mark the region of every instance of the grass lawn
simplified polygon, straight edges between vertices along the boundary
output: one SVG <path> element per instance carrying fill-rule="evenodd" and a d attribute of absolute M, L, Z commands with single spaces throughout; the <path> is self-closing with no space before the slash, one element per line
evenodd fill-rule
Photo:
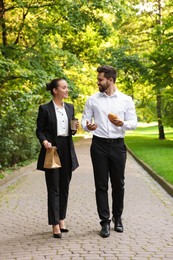
<path fill-rule="evenodd" d="M 151 125 L 141 126 L 139 125 L 137 129 L 134 131 L 127 131 L 126 134 L 125 140 L 126 144 L 135 155 L 144 162 L 157 173 L 161 176 L 168 182 L 173 185 L 173 128 L 165 127 L 165 132 L 166 140 L 159 140 L 158 137 L 158 130 L 157 125 Z"/>

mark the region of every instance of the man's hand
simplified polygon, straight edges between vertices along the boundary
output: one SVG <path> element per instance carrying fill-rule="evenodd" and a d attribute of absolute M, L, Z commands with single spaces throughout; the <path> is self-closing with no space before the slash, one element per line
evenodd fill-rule
<path fill-rule="evenodd" d="M 90 130 L 91 131 L 96 130 L 97 126 L 97 124 L 93 124 L 88 121 L 86 121 L 86 125 L 89 131 Z"/>
<path fill-rule="evenodd" d="M 118 119 L 110 120 L 112 124 L 114 124 L 116 126 L 122 126 L 124 124 L 124 120 L 123 122 L 119 117 Z"/>

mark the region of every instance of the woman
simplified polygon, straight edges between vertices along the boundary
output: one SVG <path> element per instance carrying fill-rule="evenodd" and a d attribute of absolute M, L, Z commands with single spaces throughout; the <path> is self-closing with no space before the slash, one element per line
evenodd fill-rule
<path fill-rule="evenodd" d="M 39 156 L 37 165 L 37 169 L 40 170 L 45 171 L 45 177 L 48 195 L 48 221 L 49 225 L 52 225 L 53 233 L 54 238 L 62 238 L 62 232 L 67 232 L 70 231 L 66 228 L 64 220 L 65 220 L 67 207 L 69 189 L 69 185 L 72 175 L 72 171 L 76 169 L 79 165 L 76 155 L 72 138 L 72 134 L 77 132 L 70 129 L 70 122 L 74 117 L 74 107 L 72 104 L 66 103 L 63 100 L 68 97 L 68 87 L 67 82 L 63 79 L 53 79 L 50 83 L 46 85 L 46 89 L 52 93 L 53 99 L 49 103 L 41 105 L 39 109 L 37 120 L 37 125 L 36 134 L 42 146 Z M 60 159 L 62 168 L 51 169 L 47 169 L 43 168 L 46 151 L 46 149 L 51 149 L 52 146 L 56 146 Z M 78 121 L 76 124 L 76 130 L 80 126 Z"/>

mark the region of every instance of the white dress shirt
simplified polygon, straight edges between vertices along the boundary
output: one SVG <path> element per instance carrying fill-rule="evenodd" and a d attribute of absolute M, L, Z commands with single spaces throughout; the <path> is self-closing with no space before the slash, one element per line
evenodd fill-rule
<path fill-rule="evenodd" d="M 68 133 L 68 118 L 64 107 L 64 103 L 62 107 L 58 107 L 55 103 L 54 100 L 53 102 L 55 109 L 56 116 L 57 120 L 57 136 L 66 136 L 70 135 Z"/>
<path fill-rule="evenodd" d="M 137 118 L 134 103 L 131 97 L 117 90 L 116 90 L 113 95 L 109 96 L 104 92 L 99 92 L 89 97 L 85 105 L 84 111 L 82 117 L 82 123 L 81 121 L 82 126 L 85 131 L 90 132 L 86 125 L 86 121 L 92 122 L 97 124 L 97 129 L 91 132 L 94 135 L 104 138 L 124 138 L 126 130 L 132 130 L 136 128 L 137 124 Z M 118 127 L 111 123 L 107 115 L 111 112 L 117 114 L 120 119 L 124 121 L 123 125 Z"/>

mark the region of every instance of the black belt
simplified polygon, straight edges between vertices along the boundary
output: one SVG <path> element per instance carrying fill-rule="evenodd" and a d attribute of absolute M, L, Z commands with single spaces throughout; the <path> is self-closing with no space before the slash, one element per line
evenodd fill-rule
<path fill-rule="evenodd" d="M 69 136 L 65 136 L 61 135 L 63 136 L 56 136 L 59 138 L 69 138 Z"/>
<path fill-rule="evenodd" d="M 120 143 L 118 142 L 124 141 L 124 138 L 114 138 L 116 139 L 110 138 L 104 138 L 93 135 L 93 139 L 103 142 L 110 143 L 117 143 L 115 142 Z"/>

